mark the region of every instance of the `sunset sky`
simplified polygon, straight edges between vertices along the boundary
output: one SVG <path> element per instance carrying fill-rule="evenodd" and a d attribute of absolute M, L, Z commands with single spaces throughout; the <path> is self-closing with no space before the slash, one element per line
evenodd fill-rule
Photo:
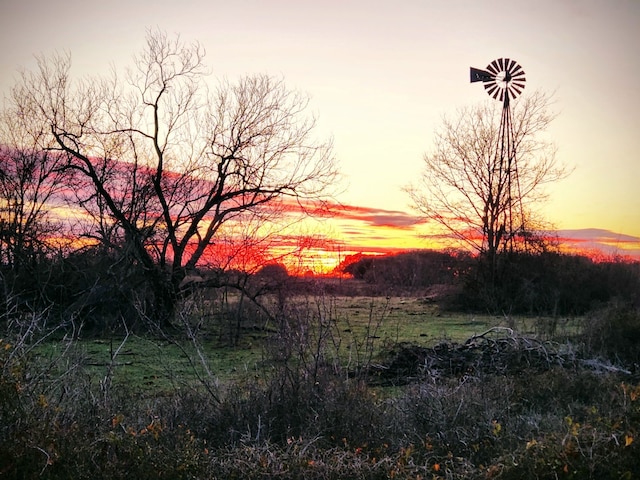
<path fill-rule="evenodd" d="M 282 77 L 289 87 L 310 94 L 312 110 L 319 118 L 318 136 L 334 138 L 335 154 L 346 182 L 335 199 L 344 205 L 338 216 L 323 216 L 300 227 L 308 234 L 331 239 L 340 252 L 382 252 L 431 246 L 421 236 L 429 227 L 420 221 L 402 189 L 421 174 L 423 154 L 432 148 L 434 133 L 445 115 L 455 115 L 457 108 L 490 101 L 480 84 L 469 84 L 469 66 L 481 68 L 500 56 L 515 59 L 526 70 L 526 93 L 538 89 L 554 94 L 558 115 L 548 132 L 558 147 L 558 159 L 576 169 L 570 177 L 552 186 L 544 213 L 567 241 L 588 248 L 606 245 L 609 252 L 640 256 L 640 2 L 636 0 L 539 0 L 535 1 L 421 0 L 380 1 L 228 0 L 138 0 L 80 1 L 2 0 L 0 7 L 0 92 L 5 96 L 20 66 L 33 67 L 33 54 L 71 51 L 75 75 L 108 73 L 111 65 L 126 66 L 144 44 L 146 28 L 158 28 L 189 41 L 199 41 L 207 51 L 206 63 L 214 76 L 233 79 L 245 74 L 264 73 Z"/>

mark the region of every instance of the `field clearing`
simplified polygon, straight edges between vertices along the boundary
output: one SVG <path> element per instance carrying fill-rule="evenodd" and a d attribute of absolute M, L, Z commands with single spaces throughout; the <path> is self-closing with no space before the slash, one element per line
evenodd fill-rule
<path fill-rule="evenodd" d="M 236 346 L 231 346 L 220 341 L 220 333 L 227 327 L 220 322 L 216 322 L 212 313 L 207 312 L 207 322 L 200 329 L 194 343 L 179 332 L 165 338 L 132 335 L 128 337 L 90 338 L 75 341 L 72 348 L 93 383 L 98 384 L 109 377 L 112 387 L 134 391 L 142 396 L 151 397 L 196 388 L 206 381 L 221 385 L 248 375 L 256 377 L 264 374 L 266 348 L 279 333 L 274 325 L 266 325 L 263 331 L 253 327 L 244 329 Z M 301 296 L 290 299 L 299 311 L 304 312 L 310 325 L 317 325 L 322 320 L 330 325 L 332 360 L 352 368 L 368 361 L 373 361 L 399 343 L 429 347 L 441 342 L 463 342 L 494 327 L 509 327 L 519 334 L 540 338 L 552 333 L 557 337 L 559 333 L 569 335 L 577 330 L 578 320 L 531 317 L 502 317 L 461 313 L 441 312 L 435 304 L 419 297 L 321 296 Z M 53 360 L 66 345 L 49 341 L 35 350 L 40 361 Z M 199 317 L 190 320 L 198 323 Z"/>
<path fill-rule="evenodd" d="M 210 382 L 212 378 L 221 383 L 246 373 L 255 368 L 262 358 L 262 351 L 258 348 L 236 348 L 212 346 L 205 341 L 197 350 L 192 343 L 185 341 L 171 341 L 145 336 L 132 335 L 127 338 L 119 337 L 108 339 L 86 339 L 76 340 L 72 346 L 75 357 L 84 368 L 93 383 L 98 384 L 110 376 L 112 386 L 134 392 L 143 397 L 170 395 L 174 392 L 197 388 L 202 378 Z M 36 348 L 36 358 L 43 364 L 52 362 L 67 345 L 51 342 Z M 59 367 L 66 368 L 66 364 Z M 120 351 L 116 352 L 121 345 Z"/>
<path fill-rule="evenodd" d="M 346 333 L 351 333 L 360 340 L 368 336 L 374 336 L 387 342 L 406 342 L 424 346 L 432 346 L 442 341 L 463 342 L 474 335 L 480 334 L 493 327 L 509 327 L 519 334 L 541 338 L 552 337 L 556 338 L 569 337 L 578 332 L 582 320 L 578 318 L 557 318 L 533 316 L 501 316 L 442 311 L 437 305 L 427 299 L 419 297 L 371 297 L 361 296 L 353 297 L 339 296 L 326 299 L 315 299 L 320 304 L 319 309 L 333 312 L 339 330 Z"/>

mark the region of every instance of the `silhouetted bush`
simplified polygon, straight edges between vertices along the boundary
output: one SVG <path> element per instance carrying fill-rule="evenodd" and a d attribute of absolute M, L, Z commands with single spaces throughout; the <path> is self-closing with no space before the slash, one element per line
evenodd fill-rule
<path fill-rule="evenodd" d="M 155 325 L 161 325 L 171 313 L 170 306 L 174 301 L 168 298 L 169 290 L 162 288 L 163 279 L 156 278 L 158 272 L 148 272 L 141 265 L 129 262 L 123 262 L 121 257 L 112 252 L 98 248 L 88 248 L 77 251 L 50 263 L 47 281 L 40 286 L 52 309 L 63 323 L 71 319 L 82 325 L 86 334 L 100 334 L 108 332 L 124 331 L 125 327 L 131 330 L 146 331 L 150 329 L 149 321 Z"/>
<path fill-rule="evenodd" d="M 496 313 L 558 315 L 581 315 L 610 301 L 615 298 L 636 304 L 640 303 L 640 262 L 611 261 L 596 262 L 588 257 L 550 252 L 534 253 L 512 253 L 498 255 L 495 269 L 486 263 L 484 256 L 473 257 L 466 253 L 456 252 L 417 251 L 393 255 L 376 257 L 362 256 L 343 267 L 343 271 L 369 284 L 384 287 L 389 294 L 397 294 L 403 290 L 418 289 L 436 285 L 459 285 L 463 287 L 456 297 L 439 298 L 442 306 L 453 310 L 460 309 Z"/>
<path fill-rule="evenodd" d="M 588 349 L 592 354 L 600 356 L 615 362 L 620 362 L 626 365 L 633 365 L 640 366 L 640 309 L 626 304 L 618 304 L 614 303 L 608 306 L 592 312 L 584 318 L 583 337 Z"/>
<path fill-rule="evenodd" d="M 630 302 L 637 301 L 640 289 L 640 263 L 618 262 L 595 262 L 587 257 L 546 252 L 539 254 L 504 254 L 498 258 L 498 269 L 496 274 L 479 258 L 465 278 L 465 286 L 456 304 L 458 308 L 496 313 L 557 315 L 581 315 L 616 298 Z"/>
<path fill-rule="evenodd" d="M 353 276 L 353 278 L 363 280 L 371 284 L 383 285 L 388 288 L 422 288 L 437 284 L 449 284 L 457 282 L 460 277 L 469 267 L 472 258 L 465 252 L 444 252 L 424 250 L 376 257 L 372 256 L 362 256 L 343 267 L 342 271 Z"/>

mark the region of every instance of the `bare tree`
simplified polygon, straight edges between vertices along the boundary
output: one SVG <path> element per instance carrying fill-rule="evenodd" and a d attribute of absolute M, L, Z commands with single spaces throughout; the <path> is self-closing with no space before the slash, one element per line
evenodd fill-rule
<path fill-rule="evenodd" d="M 199 264 L 227 224 L 270 213 L 269 207 L 283 197 L 320 198 L 337 178 L 330 142 L 315 142 L 312 137 L 316 121 L 307 115 L 308 97 L 286 89 L 283 81 L 263 75 L 249 76 L 234 83 L 224 80 L 211 90 L 205 81 L 207 73 L 203 63 L 204 51 L 198 43 L 186 44 L 179 37 L 171 38 L 160 32 L 148 32 L 146 49 L 137 57 L 123 82 L 114 71 L 112 76 L 73 83 L 70 77 L 71 58 L 67 54 L 38 59 L 38 71 L 23 73 L 17 89 L 19 97 L 32 108 L 32 115 L 46 124 L 49 134 L 47 148 L 54 148 L 66 156 L 68 168 L 76 172 L 82 186 L 75 188 L 80 203 L 103 225 L 115 226 L 111 230 L 103 228 L 99 236 L 117 244 L 132 264 L 140 265 L 153 280 L 156 297 L 171 305 L 181 281 L 188 272 Z"/>
<path fill-rule="evenodd" d="M 500 109 L 495 102 L 461 110 L 453 120 L 445 118 L 442 127 L 436 134 L 434 151 L 424 156 L 424 169 L 420 184 L 406 188 L 418 210 L 442 228 L 441 234 L 451 236 L 477 252 L 487 256 L 493 264 L 497 254 L 516 248 L 527 248 L 536 229 L 535 206 L 545 199 L 544 185 L 565 178 L 568 170 L 557 162 L 555 146 L 544 135 L 554 116 L 550 108 L 550 98 L 543 93 L 538 92 L 515 101 L 512 114 L 513 146 L 517 167 L 508 172 L 500 164 Z"/>
<path fill-rule="evenodd" d="M 59 155 L 40 149 L 41 130 L 31 128 L 29 121 L 20 109 L 7 107 L 0 116 L 0 264 L 8 266 L 17 273 L 34 264 L 37 259 L 50 251 L 55 236 L 59 235 L 59 222 L 52 213 L 51 207 L 62 202 L 63 180 L 62 162 Z"/>

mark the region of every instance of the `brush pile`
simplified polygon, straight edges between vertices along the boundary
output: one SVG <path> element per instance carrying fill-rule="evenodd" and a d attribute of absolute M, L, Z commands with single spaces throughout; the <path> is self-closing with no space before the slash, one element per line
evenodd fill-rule
<path fill-rule="evenodd" d="M 456 377 L 488 375 L 520 375 L 540 373 L 556 367 L 575 370 L 581 368 L 605 372 L 616 372 L 629 375 L 631 371 L 597 359 L 583 359 L 571 344 L 540 340 L 515 334 L 512 329 L 504 327 L 494 327 L 481 334 L 475 335 L 462 344 L 453 342 L 443 342 L 431 347 L 402 343 L 389 352 L 387 361 L 371 365 L 368 370 L 368 382 L 373 385 L 388 386 L 399 386 L 415 382 L 428 377 L 433 380 Z"/>

